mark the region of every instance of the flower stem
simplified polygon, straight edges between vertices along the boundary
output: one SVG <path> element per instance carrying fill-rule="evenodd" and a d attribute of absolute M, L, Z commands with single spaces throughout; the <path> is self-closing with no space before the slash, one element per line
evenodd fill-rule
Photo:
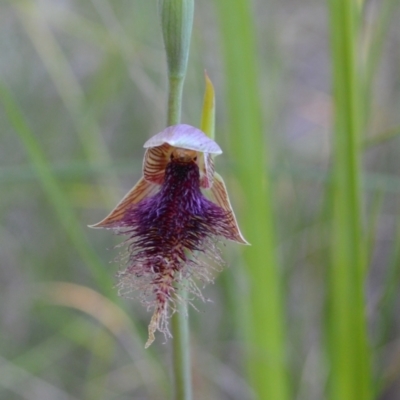
<path fill-rule="evenodd" d="M 168 105 L 167 122 L 167 126 L 175 125 L 180 123 L 181 118 L 182 98 L 182 94 L 183 88 L 184 78 L 180 78 L 170 77 L 169 82 L 169 90 Z"/>
<path fill-rule="evenodd" d="M 192 394 L 190 356 L 188 315 L 185 302 L 179 301 L 177 304 L 177 310 L 171 318 L 171 328 L 173 337 L 172 344 L 175 396 L 175 400 L 192 400 Z M 167 124 L 168 126 L 180 123 L 182 103 L 182 94 L 184 78 L 169 77 L 169 92 L 168 103 Z M 186 297 L 186 293 L 182 290 L 178 295 L 184 300 Z"/>
<path fill-rule="evenodd" d="M 178 309 L 172 317 L 171 326 L 173 337 L 173 364 L 174 374 L 175 396 L 175 400 L 192 400 L 191 370 L 190 365 L 190 352 L 188 315 L 187 312 L 186 305 L 180 302 L 176 305 Z M 186 297 L 186 293 L 182 291 L 179 297 Z"/>
<path fill-rule="evenodd" d="M 161 23 L 167 61 L 169 82 L 169 94 L 168 99 L 167 122 L 168 126 L 179 124 L 181 119 L 182 99 L 183 86 L 187 68 L 193 20 L 194 8 L 194 0 L 160 0 L 160 7 Z M 177 309 L 172 317 L 171 326 L 173 338 L 173 345 L 172 349 L 175 391 L 175 400 L 192 400 L 189 337 L 188 315 L 185 302 L 186 294 L 183 289 L 177 295 L 183 301 L 177 301 Z"/>

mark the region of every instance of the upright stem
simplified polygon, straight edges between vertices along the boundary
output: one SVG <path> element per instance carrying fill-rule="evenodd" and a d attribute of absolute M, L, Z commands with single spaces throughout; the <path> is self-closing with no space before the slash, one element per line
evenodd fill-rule
<path fill-rule="evenodd" d="M 167 119 L 167 126 L 179 124 L 181 119 L 182 97 L 182 93 L 187 67 L 193 21 L 194 7 L 194 0 L 160 0 L 160 8 L 161 24 L 166 54 L 168 68 L 169 88 Z M 177 301 L 177 309 L 172 317 L 171 326 L 173 337 L 173 361 L 175 392 L 175 400 L 192 400 L 189 336 L 189 331 L 187 313 L 185 301 L 186 294 L 183 289 L 178 295 L 183 301 Z"/>
<path fill-rule="evenodd" d="M 359 13 L 356 0 L 330 0 L 330 27 L 332 54 L 334 116 L 335 127 L 333 155 L 334 180 L 333 215 L 331 249 L 330 288 L 328 318 L 329 323 L 328 336 L 330 363 L 329 399 L 353 400 L 368 400 L 372 399 L 370 355 L 367 333 L 366 312 L 364 288 L 365 280 L 365 247 L 362 229 L 362 214 L 363 210 L 360 186 L 360 175 L 361 171 L 359 138 L 361 131 L 361 108 L 362 102 L 357 61 L 357 43 L 359 28 L 358 23 Z"/>
<path fill-rule="evenodd" d="M 175 396 L 175 400 L 192 400 L 192 389 L 191 376 L 190 359 L 189 326 L 186 305 L 181 302 L 179 302 L 177 306 L 178 308 L 177 312 L 172 317 L 171 325 L 173 336 L 173 362 L 174 374 Z M 182 292 L 180 294 L 181 297 L 186 297 L 186 293 Z"/>
<path fill-rule="evenodd" d="M 167 122 L 167 126 L 175 125 L 180 123 L 181 118 L 182 98 L 182 94 L 183 88 L 184 78 L 180 78 L 170 77 L 169 82 L 169 94 L 168 101 Z"/>
<path fill-rule="evenodd" d="M 191 372 L 190 355 L 189 330 L 188 315 L 186 305 L 182 302 L 178 302 L 177 306 L 177 310 L 171 319 L 171 328 L 173 337 L 172 344 L 174 378 L 175 396 L 175 400 L 192 400 Z M 167 124 L 169 126 L 179 124 L 181 119 L 182 97 L 184 78 L 180 78 L 170 77 L 169 82 L 169 94 L 168 101 Z M 179 295 L 183 299 L 187 296 L 183 291 Z"/>

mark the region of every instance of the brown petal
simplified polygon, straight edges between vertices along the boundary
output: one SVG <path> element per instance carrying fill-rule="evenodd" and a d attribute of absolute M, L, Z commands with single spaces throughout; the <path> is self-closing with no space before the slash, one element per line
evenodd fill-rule
<path fill-rule="evenodd" d="M 147 181 L 142 177 L 136 185 L 128 192 L 111 212 L 108 216 L 98 223 L 88 227 L 95 228 L 108 228 L 117 227 L 119 221 L 123 219 L 126 210 L 133 205 L 136 204 L 144 198 L 153 194 L 158 190 L 159 186 Z"/>
<path fill-rule="evenodd" d="M 231 214 L 231 228 L 234 235 L 234 241 L 243 244 L 250 245 L 245 239 L 241 233 L 234 214 L 232 207 L 230 203 L 229 198 L 225 184 L 222 178 L 218 173 L 214 173 L 214 182 L 212 188 L 211 186 L 211 191 L 213 198 L 218 205 Z"/>
<path fill-rule="evenodd" d="M 156 147 L 148 148 L 145 153 L 143 165 L 143 174 L 145 179 L 150 182 L 157 184 L 162 184 L 164 179 L 165 169 L 170 159 L 170 155 L 173 149 L 173 147 L 166 143 L 165 143 L 160 146 Z"/>

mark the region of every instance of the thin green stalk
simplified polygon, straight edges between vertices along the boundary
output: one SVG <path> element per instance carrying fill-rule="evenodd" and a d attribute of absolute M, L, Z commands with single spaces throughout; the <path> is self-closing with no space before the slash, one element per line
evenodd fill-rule
<path fill-rule="evenodd" d="M 173 360 L 174 378 L 175 398 L 177 400 L 190 400 L 193 398 L 192 393 L 191 370 L 190 351 L 189 328 L 187 306 L 181 302 L 177 305 L 178 311 L 171 317 L 171 327 L 173 335 L 173 339 L 172 343 L 173 349 Z M 179 297 L 186 297 L 186 293 L 181 292 Z"/>
<path fill-rule="evenodd" d="M 251 2 L 247 0 L 216 0 L 220 23 L 225 66 L 226 88 L 226 99 L 229 115 L 229 131 L 232 149 L 235 156 L 235 172 L 243 190 L 246 212 L 241 221 L 244 225 L 244 235 L 252 245 L 243 250 L 248 269 L 250 312 L 247 333 L 248 348 L 249 352 L 247 361 L 253 388 L 258 399 L 285 400 L 290 398 L 285 362 L 285 320 L 282 302 L 282 290 L 277 259 L 271 190 L 265 151 L 268 147 L 264 131 L 260 97 L 254 31 L 254 20 L 251 13 Z M 241 301 L 247 301 L 245 295 Z"/>
<path fill-rule="evenodd" d="M 181 119 L 182 97 L 183 86 L 187 68 L 193 20 L 194 6 L 194 0 L 160 0 L 161 23 L 168 67 L 169 89 L 167 117 L 167 126 L 179 124 Z M 185 303 L 186 293 L 182 289 L 178 295 L 183 301 L 177 301 L 177 310 L 172 317 L 171 326 L 173 338 L 172 343 L 175 396 L 175 400 L 192 400 L 192 394 L 189 334 L 189 328 L 187 308 Z"/>
<path fill-rule="evenodd" d="M 362 100 L 356 61 L 357 17 L 356 0 L 330 0 L 330 22 L 332 53 L 335 120 L 334 150 L 333 159 L 334 167 L 333 213 L 330 280 L 328 336 L 329 340 L 330 372 L 329 398 L 345 400 L 371 400 L 371 383 L 370 356 L 367 341 L 364 292 L 365 259 L 361 219 L 362 206 L 360 188 L 360 173 L 359 138 L 361 122 Z"/>
<path fill-rule="evenodd" d="M 169 88 L 168 107 L 167 122 L 167 126 L 175 125 L 180 123 L 181 118 L 182 98 L 182 93 L 183 89 L 184 79 L 180 78 L 175 78 L 171 77 L 169 81 Z"/>
<path fill-rule="evenodd" d="M 189 327 L 187 307 L 181 300 L 177 305 L 177 310 L 171 319 L 171 328 L 173 337 L 172 344 L 175 395 L 175 400 L 192 400 L 191 370 L 189 332 Z M 184 78 L 170 78 L 169 83 L 168 111 L 167 116 L 167 126 L 179 124 L 181 119 L 182 97 Z M 185 300 L 186 294 L 182 290 L 178 295 Z"/>

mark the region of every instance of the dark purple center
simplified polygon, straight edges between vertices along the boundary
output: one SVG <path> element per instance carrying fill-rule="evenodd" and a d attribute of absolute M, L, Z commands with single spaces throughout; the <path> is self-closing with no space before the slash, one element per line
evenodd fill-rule
<path fill-rule="evenodd" d="M 194 162 L 186 163 L 171 161 L 166 168 L 164 181 L 159 192 L 151 197 L 144 199 L 126 213 L 123 221 L 126 228 L 125 233 L 130 234 L 132 239 L 131 248 L 131 263 L 149 263 L 154 272 L 161 272 L 167 265 L 178 270 L 180 265 L 188 259 L 184 249 L 191 251 L 207 251 L 207 239 L 220 236 L 231 239 L 229 214 L 223 209 L 204 197 L 200 189 L 200 181 L 199 168 Z"/>

